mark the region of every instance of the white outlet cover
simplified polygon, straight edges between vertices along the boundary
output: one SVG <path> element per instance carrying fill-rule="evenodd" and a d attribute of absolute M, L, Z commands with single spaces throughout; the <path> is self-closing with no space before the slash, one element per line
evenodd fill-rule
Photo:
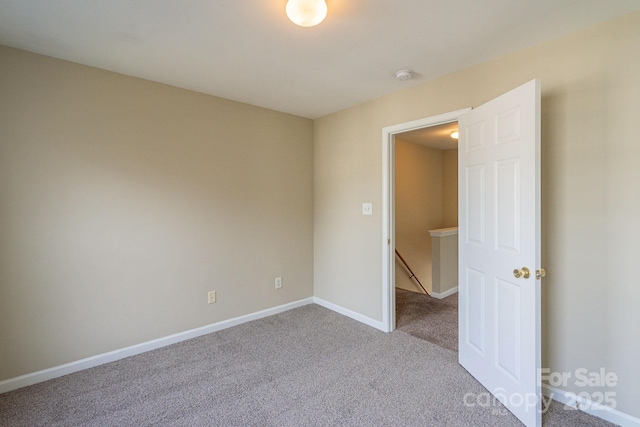
<path fill-rule="evenodd" d="M 362 214 L 365 215 L 372 215 L 372 203 L 363 203 L 362 206 Z"/>

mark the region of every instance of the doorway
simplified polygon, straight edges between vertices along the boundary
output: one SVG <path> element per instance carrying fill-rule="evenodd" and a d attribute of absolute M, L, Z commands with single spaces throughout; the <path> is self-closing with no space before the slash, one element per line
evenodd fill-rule
<path fill-rule="evenodd" d="M 458 348 L 458 314 L 457 293 L 458 281 L 457 220 L 458 160 L 457 121 L 395 134 L 395 246 L 396 328 L 411 335 L 457 352 Z"/>
<path fill-rule="evenodd" d="M 450 135 L 458 130 L 456 121 L 400 133 L 395 135 L 395 184 L 394 188 L 395 222 L 395 249 L 401 255 L 396 258 L 395 287 L 415 292 L 428 294 L 440 299 L 448 295 L 453 284 L 450 279 L 451 271 L 443 272 L 447 279 L 438 277 L 441 269 L 438 260 L 440 254 L 438 250 L 440 240 L 454 240 L 458 221 L 457 196 L 458 175 L 457 170 L 457 139 Z M 455 265 L 450 265 L 448 269 L 454 268 L 457 272 Z M 452 255 L 447 251 L 446 256 Z M 437 283 L 433 282 L 434 275 Z"/>
<path fill-rule="evenodd" d="M 470 108 L 461 110 L 384 128 L 383 134 L 383 242 L 383 323 L 386 331 L 393 331 L 396 327 L 396 298 L 395 294 L 396 284 L 396 236 L 395 191 L 396 169 L 395 161 L 396 153 L 396 137 L 402 134 L 406 136 L 410 132 L 446 124 L 456 122 L 460 116 L 470 110 Z"/>

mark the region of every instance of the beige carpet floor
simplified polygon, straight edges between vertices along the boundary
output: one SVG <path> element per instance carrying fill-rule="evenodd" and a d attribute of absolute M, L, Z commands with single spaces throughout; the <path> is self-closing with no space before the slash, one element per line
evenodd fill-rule
<path fill-rule="evenodd" d="M 458 364 L 456 352 L 400 331 L 384 333 L 317 305 L 309 305 L 276 315 L 0 395 L 0 426 L 376 426 L 520 426 L 520 422 L 496 401 L 487 406 L 465 404 L 465 395 L 479 396 L 487 391 Z M 580 412 L 568 410 L 554 403 L 543 417 L 546 426 L 604 427 L 609 424 Z"/>
<path fill-rule="evenodd" d="M 450 350 L 457 352 L 458 348 L 458 293 L 443 299 L 437 299 L 425 294 L 421 294 L 401 289 L 396 289 L 396 328 L 415 337 L 428 341 Z"/>

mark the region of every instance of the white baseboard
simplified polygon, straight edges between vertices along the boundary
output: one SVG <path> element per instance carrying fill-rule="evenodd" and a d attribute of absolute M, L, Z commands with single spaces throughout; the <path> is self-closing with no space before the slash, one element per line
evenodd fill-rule
<path fill-rule="evenodd" d="M 544 395 L 566 405 L 594 416 L 623 427 L 640 427 L 640 418 L 637 418 L 612 408 L 578 396 L 574 393 L 568 392 L 543 383 L 542 387 Z"/>
<path fill-rule="evenodd" d="M 0 394 L 23 387 L 31 385 L 104 364 L 190 339 L 242 324 L 251 321 L 277 314 L 302 306 L 314 303 L 314 298 L 310 297 L 305 299 L 219 322 L 146 342 L 128 347 L 101 354 L 69 363 L 1 381 L 0 382 Z"/>
<path fill-rule="evenodd" d="M 367 325 L 385 332 L 386 330 L 382 322 L 375 320 L 355 312 L 322 299 L 313 296 L 314 303 L 324 307 L 328 309 L 351 318 L 357 321 Z"/>
<path fill-rule="evenodd" d="M 457 286 L 455 287 L 450 289 L 444 292 L 440 293 L 432 292 L 430 295 L 435 298 L 440 299 L 442 299 L 454 294 L 458 292 L 458 288 Z"/>

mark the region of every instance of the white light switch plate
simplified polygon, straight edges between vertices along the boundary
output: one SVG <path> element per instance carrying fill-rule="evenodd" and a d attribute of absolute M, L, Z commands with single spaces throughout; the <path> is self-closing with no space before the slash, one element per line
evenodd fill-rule
<path fill-rule="evenodd" d="M 365 215 L 372 215 L 372 203 L 363 203 L 362 206 L 362 214 Z"/>

